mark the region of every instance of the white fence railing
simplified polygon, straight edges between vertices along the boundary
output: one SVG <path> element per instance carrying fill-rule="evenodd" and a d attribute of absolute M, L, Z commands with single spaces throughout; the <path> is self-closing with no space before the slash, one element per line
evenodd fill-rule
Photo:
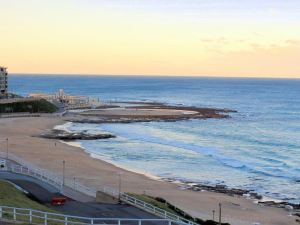
<path fill-rule="evenodd" d="M 11 118 L 26 117 L 41 117 L 41 114 L 39 113 L 33 113 L 35 114 L 27 113 L 0 113 L 0 118 Z"/>
<path fill-rule="evenodd" d="M 11 164 L 7 164 L 7 170 L 14 173 L 18 173 L 30 176 L 36 178 L 49 184 L 59 189 L 61 193 L 65 194 L 63 184 L 71 189 L 87 195 L 92 197 L 96 197 L 97 191 L 78 182 L 70 179 L 65 179 L 65 182 L 63 182 L 63 177 L 54 174 L 47 171 L 34 166 L 32 164 L 28 163 L 16 156 L 9 154 L 9 159 L 14 161 L 21 165 Z M 112 196 L 116 197 L 120 196 L 121 200 L 131 205 L 158 216 L 165 219 L 169 219 L 183 224 L 194 225 L 198 224 L 172 213 L 166 211 L 136 198 L 125 193 L 121 193 L 119 196 L 119 191 L 113 188 L 107 187 L 102 187 L 98 190 Z M 1 158 L 1 151 L 0 156 Z"/>
<path fill-rule="evenodd" d="M 61 225 L 59 224 L 66 225 L 101 225 L 105 224 L 110 225 L 126 225 L 130 224 L 135 225 L 174 225 L 176 224 L 181 225 L 180 223 L 165 219 L 138 219 L 116 218 L 93 218 L 72 216 L 60 214 L 45 212 L 31 209 L 10 207 L 6 206 L 0 206 L 0 220 L 14 221 L 21 222 L 39 224 L 48 225 L 52 224 Z"/>
<path fill-rule="evenodd" d="M 156 215 L 162 218 L 169 219 L 173 221 L 179 221 L 183 223 L 183 224 L 196 225 L 198 224 L 189 220 L 166 211 L 162 209 L 145 202 L 127 194 L 123 193 L 121 196 L 121 200 L 129 204 L 139 208 Z"/>
<path fill-rule="evenodd" d="M 18 173 L 30 176 L 38 179 L 48 183 L 48 184 L 52 185 L 57 188 L 62 192 L 64 191 L 63 187 L 63 183 L 64 183 L 65 187 L 69 187 L 69 188 L 92 197 L 96 197 L 97 190 L 94 189 L 83 185 L 77 181 L 75 181 L 71 179 L 65 178 L 65 182 L 63 182 L 63 178 L 63 177 L 55 174 L 48 171 L 35 166 L 30 163 L 26 162 L 22 159 L 14 155 L 10 154 L 8 154 L 9 161 L 10 160 L 15 162 L 20 165 L 17 165 L 13 163 L 8 164 L 7 170 L 11 172 Z M 116 190 L 112 188 L 103 186 L 98 190 L 113 196 L 118 196 L 119 194 L 120 193 Z M 0 157 L 5 158 L 7 158 L 7 155 L 0 152 Z"/>
<path fill-rule="evenodd" d="M 25 166 L 7 164 L 6 169 L 9 172 L 17 173 L 33 177 L 38 179 L 42 181 L 52 185 L 60 190 L 62 190 L 62 183 L 59 177 L 53 176 L 49 174 L 42 170 L 38 169 L 32 169 Z"/>

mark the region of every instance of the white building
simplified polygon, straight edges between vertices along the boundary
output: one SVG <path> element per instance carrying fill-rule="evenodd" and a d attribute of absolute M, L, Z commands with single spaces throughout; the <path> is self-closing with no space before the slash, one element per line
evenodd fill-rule
<path fill-rule="evenodd" d="M 8 95 L 8 75 L 7 71 L 5 67 L 0 67 L 0 97 L 7 97 Z"/>
<path fill-rule="evenodd" d="M 51 102 L 59 102 L 63 104 L 68 108 L 70 109 L 83 108 L 87 108 L 92 107 L 90 108 L 95 108 L 101 105 L 101 103 L 99 99 L 91 98 L 83 96 L 79 96 L 69 95 L 65 93 L 63 89 L 61 89 L 56 93 L 52 94 L 38 93 L 33 93 L 29 94 L 29 97 L 36 98 L 42 98 L 47 100 Z"/>

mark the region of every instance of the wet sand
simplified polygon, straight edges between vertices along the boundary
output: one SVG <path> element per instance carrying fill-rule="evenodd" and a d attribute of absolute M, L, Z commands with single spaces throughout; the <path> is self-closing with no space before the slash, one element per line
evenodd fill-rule
<path fill-rule="evenodd" d="M 179 110 L 165 109 L 154 109 L 156 108 L 150 109 L 144 108 L 140 109 L 130 108 L 113 108 L 111 109 L 92 110 L 80 113 L 80 115 L 89 115 L 110 116 L 128 116 L 132 117 L 145 116 L 143 117 L 150 116 L 179 116 L 197 114 L 197 112 L 195 111 L 182 110 L 178 109 Z"/>
<path fill-rule="evenodd" d="M 37 136 L 42 133 L 53 128 L 56 125 L 63 124 L 65 121 L 60 118 L 43 117 L 39 118 L 16 118 L 0 119 L 0 150 L 5 152 L 5 139 L 9 137 L 9 151 L 27 161 L 40 167 L 62 175 L 62 161 L 66 160 L 66 176 L 70 179 L 74 178 L 87 185 L 95 188 L 103 186 L 109 186 L 118 189 L 118 173 L 122 171 L 122 191 L 138 193 L 145 193 L 149 195 L 163 197 L 171 203 L 191 214 L 192 216 L 204 219 L 212 219 L 212 209 L 217 211 L 219 202 L 221 202 L 223 207 L 222 216 L 224 222 L 228 222 L 234 225 L 251 225 L 256 222 L 266 225 L 295 225 L 300 223 L 295 222 L 296 217 L 288 216 L 290 214 L 283 209 L 270 207 L 254 204 L 252 200 L 248 200 L 242 197 L 233 197 L 223 194 L 206 191 L 196 192 L 189 190 L 182 190 L 181 184 L 176 184 L 168 182 L 155 180 L 144 175 L 124 170 L 101 160 L 91 158 L 83 149 L 50 139 L 45 139 Z"/>

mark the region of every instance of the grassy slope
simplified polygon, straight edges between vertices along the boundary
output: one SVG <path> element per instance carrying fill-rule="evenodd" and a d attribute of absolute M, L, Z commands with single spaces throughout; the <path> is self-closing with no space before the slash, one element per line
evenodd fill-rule
<path fill-rule="evenodd" d="M 163 202 L 158 201 L 154 198 L 146 195 L 140 195 L 131 193 L 127 193 L 130 195 L 138 199 L 150 204 L 166 211 L 173 214 L 178 215 L 177 212 L 169 207 L 168 206 L 166 203 L 161 203 Z M 179 216 L 181 216 L 180 214 Z"/>
<path fill-rule="evenodd" d="M 55 211 L 29 198 L 21 191 L 16 188 L 11 184 L 7 182 L 3 181 L 0 180 L 0 205 L 13 207 L 20 208 L 32 209 L 44 212 L 48 212 L 52 213 L 61 214 L 61 213 Z M 21 215 L 17 215 L 17 220 L 20 221 L 27 221 L 24 223 L 17 223 L 20 225 L 29 225 L 28 220 L 29 220 L 28 216 Z M 33 223 L 38 224 L 44 224 L 44 219 L 35 217 L 33 219 Z M 65 222 L 50 221 L 49 220 L 48 225 L 63 225 L 64 223 Z M 12 219 L 12 215 L 10 212 L 9 214 L 4 212 L 3 215 L 4 220 L 7 219 Z M 79 220 L 75 219 L 69 219 L 69 225 L 73 222 L 80 222 Z M 50 216 L 53 218 L 63 220 L 64 218 L 60 216 Z M 41 214 L 35 214 L 41 216 L 43 215 Z"/>
<path fill-rule="evenodd" d="M 0 113 L 4 113 L 8 111 L 6 110 L 9 109 L 9 112 L 32 112 L 34 113 L 39 112 L 52 113 L 58 110 L 58 108 L 54 105 L 46 100 L 42 99 L 35 99 L 31 101 L 21 102 L 10 103 L 4 104 L 0 104 Z"/>
<path fill-rule="evenodd" d="M 146 195 L 142 195 L 130 193 L 127 193 L 130 195 L 145 202 L 157 207 L 166 211 L 174 214 L 187 219 L 193 221 L 193 218 L 180 209 L 179 209 L 165 200 L 161 198 L 157 198 L 150 196 Z M 205 220 L 207 221 L 201 220 L 203 219 L 196 218 L 195 222 L 200 224 L 203 225 L 217 225 L 218 223 L 214 221 L 210 220 Z M 224 225 L 229 225 L 231 224 L 223 223 L 221 224 Z"/>
<path fill-rule="evenodd" d="M 51 212 L 55 212 L 47 207 L 36 202 L 27 197 L 24 193 L 17 189 L 11 184 L 7 182 L 3 181 L 0 181 L 0 205 L 16 207 L 23 208 L 28 208 L 43 211 Z"/>

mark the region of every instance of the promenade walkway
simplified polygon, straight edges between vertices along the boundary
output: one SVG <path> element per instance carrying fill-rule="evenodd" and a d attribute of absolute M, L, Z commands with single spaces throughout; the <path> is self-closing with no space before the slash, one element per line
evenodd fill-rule
<path fill-rule="evenodd" d="M 107 218 L 128 218 L 141 219 L 139 218 L 148 219 L 158 219 L 158 217 L 134 207 L 127 204 L 103 204 L 95 202 L 94 199 L 89 198 L 89 196 L 80 196 L 80 198 L 86 197 L 83 202 L 69 198 L 64 206 L 52 206 L 50 203 L 52 197 L 58 196 L 62 196 L 57 188 L 31 177 L 19 174 L 12 173 L 8 172 L 0 171 L 0 179 L 8 181 L 27 191 L 30 195 L 34 196 L 37 200 L 49 207 L 64 214 L 72 215 L 73 216 Z M 76 192 L 75 197 L 78 197 Z M 93 200 L 89 202 L 87 200 Z"/>

